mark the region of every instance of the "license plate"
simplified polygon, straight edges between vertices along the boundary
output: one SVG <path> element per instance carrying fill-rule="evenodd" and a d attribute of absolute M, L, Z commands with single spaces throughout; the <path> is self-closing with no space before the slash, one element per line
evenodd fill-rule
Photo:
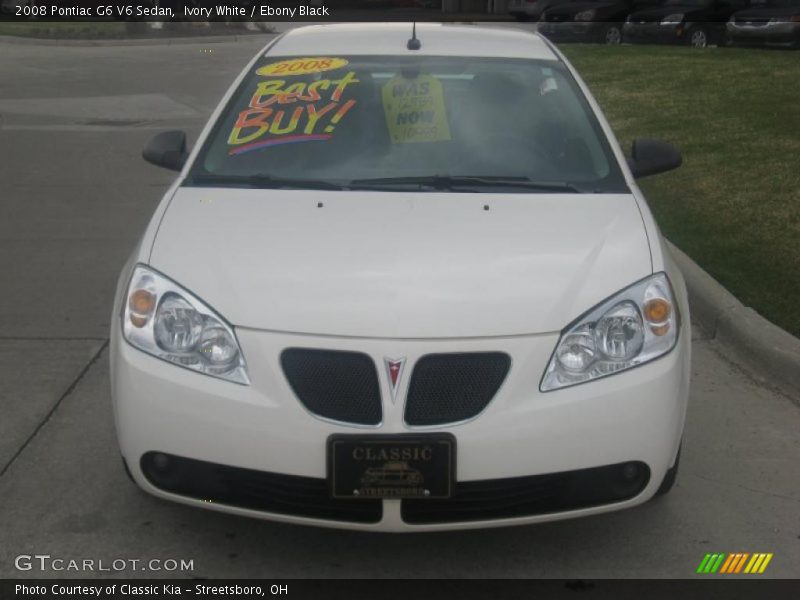
<path fill-rule="evenodd" d="M 328 476 L 333 497 L 370 499 L 381 498 L 448 498 L 452 494 L 455 475 L 455 438 L 449 434 L 410 434 L 397 436 L 383 435 L 333 435 L 328 440 Z"/>

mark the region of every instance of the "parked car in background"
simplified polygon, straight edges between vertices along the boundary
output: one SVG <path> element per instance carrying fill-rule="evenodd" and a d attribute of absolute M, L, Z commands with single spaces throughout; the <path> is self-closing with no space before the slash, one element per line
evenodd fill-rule
<path fill-rule="evenodd" d="M 737 12 L 733 14 L 727 24 L 728 42 L 734 45 L 761 45 L 796 48 L 800 48 L 800 0 L 752 0 L 749 9 Z"/>
<path fill-rule="evenodd" d="M 723 43 L 726 38 L 726 25 L 733 13 L 749 7 L 749 0 L 667 0 L 663 4 L 656 8 L 639 11 L 630 15 L 623 28 L 623 41 L 635 43 L 661 43 L 686 44 L 700 48 L 713 44 Z"/>
<path fill-rule="evenodd" d="M 510 0 L 508 7 L 508 13 L 520 21 L 539 21 L 543 12 L 547 9 L 554 6 L 574 1 L 575 0 Z"/>
<path fill-rule="evenodd" d="M 579 0 L 569 2 L 547 9 L 542 16 L 538 31 L 553 41 L 602 43 L 614 45 L 622 42 L 622 26 L 629 14 L 639 10 L 658 6 L 662 0 Z"/>

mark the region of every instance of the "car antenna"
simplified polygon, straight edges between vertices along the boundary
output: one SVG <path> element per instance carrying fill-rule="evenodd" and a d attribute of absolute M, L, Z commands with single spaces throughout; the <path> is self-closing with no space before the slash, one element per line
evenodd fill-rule
<path fill-rule="evenodd" d="M 408 40 L 407 45 L 407 49 L 414 51 L 421 49 L 421 44 L 420 40 L 416 37 L 416 23 L 414 20 L 412 27 L 412 37 Z"/>

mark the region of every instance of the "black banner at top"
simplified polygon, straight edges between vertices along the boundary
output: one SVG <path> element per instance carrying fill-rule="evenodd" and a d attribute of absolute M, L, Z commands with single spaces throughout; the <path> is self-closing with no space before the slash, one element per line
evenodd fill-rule
<path fill-rule="evenodd" d="M 139 21 L 168 22 L 291 21 L 385 21 L 473 19 L 507 17 L 507 0 L 0 0 L 0 19 L 7 21 L 112 21 L 135 22 Z"/>

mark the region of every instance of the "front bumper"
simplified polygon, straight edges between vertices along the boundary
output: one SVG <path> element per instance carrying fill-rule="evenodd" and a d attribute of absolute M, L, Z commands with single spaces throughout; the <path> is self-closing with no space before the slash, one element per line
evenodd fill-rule
<path fill-rule="evenodd" d="M 726 27 L 729 40 L 736 45 L 760 45 L 780 47 L 800 47 L 800 23 L 788 22 L 769 23 L 758 26 L 728 22 Z"/>
<path fill-rule="evenodd" d="M 545 21 L 540 23 L 536 31 L 554 42 L 596 43 L 604 41 L 604 34 L 606 27 L 610 24 L 599 22 L 579 22 L 575 21 L 563 22 L 549 22 Z"/>
<path fill-rule="evenodd" d="M 686 37 L 687 25 L 684 23 L 663 25 L 658 22 L 646 22 L 642 23 L 626 22 L 622 29 L 623 41 L 629 43 L 681 44 L 686 43 Z"/>
<path fill-rule="evenodd" d="M 674 460 L 683 429 L 689 382 L 689 336 L 685 324 L 675 350 L 653 362 L 601 380 L 546 393 L 538 392 L 540 378 L 558 338 L 557 334 L 500 338 L 420 340 L 334 338 L 236 329 L 248 365 L 252 384 L 244 387 L 189 371 L 139 352 L 122 339 L 117 327 L 112 328 L 111 360 L 113 405 L 120 450 L 137 485 L 158 497 L 237 514 L 305 524 L 382 531 L 415 531 L 523 524 L 587 515 L 633 506 L 651 498 Z M 314 480 L 311 485 L 324 484 L 326 473 L 326 440 L 332 433 L 405 433 L 422 430 L 453 433 L 457 441 L 456 477 L 458 484 L 470 485 L 493 480 L 555 474 L 640 460 L 649 471 L 649 479 L 639 493 L 624 501 L 574 509 L 537 512 L 515 517 L 460 520 L 448 516 L 411 524 L 403 517 L 402 500 L 383 500 L 380 518 L 371 522 L 346 521 L 306 516 L 288 507 L 277 512 L 207 501 L 154 486 L 142 471 L 142 457 L 153 451 L 220 465 Z M 310 414 L 295 397 L 281 369 L 279 354 L 288 346 L 361 351 L 370 355 L 379 369 L 385 356 L 406 356 L 409 374 L 416 360 L 427 353 L 501 351 L 511 356 L 512 366 L 505 382 L 485 411 L 472 421 L 441 427 L 411 428 L 403 423 L 403 402 L 409 377 L 404 377 L 393 404 L 386 377 L 382 376 L 383 422 L 377 427 L 358 427 L 324 421 Z"/>

